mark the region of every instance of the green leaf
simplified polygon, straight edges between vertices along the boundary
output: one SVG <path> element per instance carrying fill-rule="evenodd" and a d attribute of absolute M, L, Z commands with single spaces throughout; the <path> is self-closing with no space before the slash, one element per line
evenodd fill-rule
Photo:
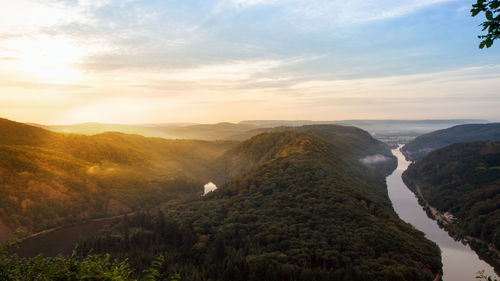
<path fill-rule="evenodd" d="M 493 13 L 490 11 L 486 11 L 485 14 L 487 19 L 491 21 L 492 19 L 493 21 Z"/>

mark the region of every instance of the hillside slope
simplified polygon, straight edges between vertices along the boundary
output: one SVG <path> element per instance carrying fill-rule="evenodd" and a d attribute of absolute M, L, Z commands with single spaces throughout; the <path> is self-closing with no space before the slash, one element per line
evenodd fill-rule
<path fill-rule="evenodd" d="M 332 145 L 336 148 L 336 152 L 340 155 L 351 154 L 357 160 L 374 155 L 382 155 L 384 160 L 369 166 L 376 167 L 388 175 L 396 168 L 397 162 L 387 146 L 373 138 L 369 133 L 358 128 L 352 127 L 346 127 L 338 125 L 308 125 L 299 127 L 279 127 L 256 130 L 252 131 L 255 135 L 259 131 L 259 137 L 242 143 L 220 156 L 214 165 L 214 183 L 221 185 L 248 170 L 256 165 L 280 156 L 287 153 L 287 150 L 300 148 L 304 149 L 305 143 L 301 143 L 291 132 L 311 134 Z M 275 132 L 287 132 L 284 136 L 275 134 Z"/>
<path fill-rule="evenodd" d="M 410 166 L 403 176 L 406 184 L 418 195 L 417 188 L 419 188 L 421 196 L 430 205 L 442 213 L 449 212 L 457 218 L 452 224 L 448 224 L 447 229 L 460 238 L 468 236 L 475 239 L 469 239 L 475 249 L 490 256 L 490 261 L 499 272 L 500 270 L 500 142 L 473 142 L 469 143 L 458 143 L 435 151 Z M 491 249 L 495 248 L 497 252 L 488 250 L 488 244 Z"/>
<path fill-rule="evenodd" d="M 488 124 L 472 124 L 460 125 L 422 135 L 407 144 L 402 148 L 402 152 L 408 160 L 415 161 L 420 159 L 432 151 L 449 145 L 454 143 L 478 141 L 500 141 L 500 123 L 490 123 Z"/>
<path fill-rule="evenodd" d="M 225 151 L 233 146 L 233 142 L 214 142 L 183 140 L 169 140 L 116 133 L 107 133 L 91 136 L 57 134 L 43 129 L 0 118 L 0 208 L 0 218 L 4 235 L 21 226 L 26 234 L 84 218 L 112 215 L 129 212 L 143 207 L 156 205 L 179 195 L 200 192 L 203 184 L 209 179 L 210 163 Z"/>
<path fill-rule="evenodd" d="M 85 254 L 92 248 L 100 252 L 110 252 L 114 257 L 127 258 L 139 270 L 146 268 L 155 256 L 164 255 L 165 261 L 160 270 L 163 278 L 168 279 L 178 275 L 182 280 L 432 280 L 441 268 L 439 249 L 435 244 L 425 239 L 423 234 L 398 218 L 392 208 L 385 184 L 385 171 L 362 163 L 361 159 L 369 155 L 387 153 L 387 147 L 372 139 L 364 139 L 362 131 L 336 126 L 325 126 L 300 130 L 266 133 L 256 136 L 228 151 L 222 158 L 230 160 L 228 166 L 237 166 L 238 175 L 215 191 L 201 198 L 170 202 L 159 211 L 152 214 L 137 214 L 127 218 L 110 230 L 80 243 L 79 252 Z M 372 143 L 361 146 L 366 140 Z M 325 140 L 328 135 L 336 137 Z M 392 160 L 385 165 L 393 165 Z"/>

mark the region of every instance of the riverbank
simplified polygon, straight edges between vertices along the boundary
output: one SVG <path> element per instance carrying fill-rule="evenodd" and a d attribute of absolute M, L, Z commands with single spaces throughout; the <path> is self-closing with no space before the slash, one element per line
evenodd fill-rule
<path fill-rule="evenodd" d="M 436 243 L 441 248 L 442 265 L 442 280 L 447 281 L 468 281 L 475 280 L 477 271 L 484 269 L 487 275 L 494 275 L 494 268 L 484 261 L 479 258 L 476 252 L 471 249 L 471 247 L 460 242 L 451 237 L 448 232 L 438 226 L 437 220 L 432 219 L 430 209 L 428 209 L 429 215 L 424 210 L 423 205 L 419 203 L 417 195 L 404 184 L 401 175 L 407 169 L 410 164 L 397 148 L 391 151 L 398 158 L 398 166 L 396 171 L 391 175 L 386 178 L 389 196 L 394 209 L 400 218 L 424 233 L 426 238 Z"/>
<path fill-rule="evenodd" d="M 478 255 L 483 260 L 493 267 L 496 273 L 500 275 L 500 251 L 499 251 L 482 239 L 465 234 L 464 230 L 460 227 L 458 223 L 450 223 L 450 221 L 434 207 L 430 205 L 423 195 L 418 183 L 414 180 L 411 179 L 403 173 L 402 178 L 404 183 L 416 196 L 420 205 L 425 211 L 428 217 L 436 221 L 440 228 L 444 229 L 455 241 L 459 241 L 465 245 L 469 245 Z"/>
<path fill-rule="evenodd" d="M 422 192 L 419 186 L 415 186 L 415 191 L 419 202 L 429 216 L 431 218 L 435 220 L 441 225 L 441 224 L 446 226 L 450 224 L 449 220 L 436 209 L 435 207 L 431 206 L 423 196 Z M 430 210 L 430 215 L 429 213 Z"/>

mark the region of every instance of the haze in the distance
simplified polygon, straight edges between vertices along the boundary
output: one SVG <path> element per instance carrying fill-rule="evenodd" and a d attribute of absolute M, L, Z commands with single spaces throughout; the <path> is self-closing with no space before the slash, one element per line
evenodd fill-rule
<path fill-rule="evenodd" d="M 58 124 L 86 122 L 124 123 L 200 122 L 238 121 L 248 119 L 299 119 L 322 120 L 357 119 L 423 119 L 474 118 L 498 121 L 500 104 L 500 43 L 487 50 L 478 50 L 481 17 L 472 18 L 469 11 L 474 0 L 381 0 L 377 1 L 273 0 L 122 1 L 118 0 L 81 1 L 67 0 L 18 0 L 2 2 L 0 13 L 0 111 L 3 117 L 19 121 Z"/>

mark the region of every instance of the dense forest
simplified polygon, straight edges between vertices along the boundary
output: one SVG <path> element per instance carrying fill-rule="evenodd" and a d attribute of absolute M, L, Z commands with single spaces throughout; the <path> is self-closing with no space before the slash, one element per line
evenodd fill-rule
<path fill-rule="evenodd" d="M 129 260 L 137 275 L 159 258 L 162 263 L 157 272 L 163 279 L 198 280 L 432 280 L 441 270 L 440 252 L 438 246 L 424 238 L 424 234 L 399 219 L 393 210 L 387 192 L 384 179 L 388 172 L 387 166 L 394 168 L 396 159 L 388 157 L 384 163 L 375 165 L 363 164 L 360 160 L 364 157 L 375 154 L 389 155 L 389 149 L 362 130 L 337 126 L 306 126 L 301 129 L 264 133 L 243 142 L 220 157 L 217 163 L 227 163 L 225 170 L 235 176 L 215 191 L 201 197 L 171 201 L 154 211 L 137 213 L 127 217 L 94 237 L 81 241 L 77 252 L 83 256 L 90 252 L 110 253 L 112 257 Z"/>
<path fill-rule="evenodd" d="M 415 161 L 420 159 L 432 151 L 455 143 L 479 141 L 500 141 L 500 123 L 491 123 L 487 124 L 470 124 L 460 125 L 449 128 L 428 133 L 419 136 L 412 141 L 408 143 L 402 148 L 402 152 L 408 160 Z"/>
<path fill-rule="evenodd" d="M 219 141 L 215 142 L 186 140 L 170 140 L 117 133 L 107 133 L 91 136 L 57 133 L 0 118 L 0 195 L 0 238 L 5 238 L 17 228 L 24 229 L 24 235 L 81 219 L 116 215 L 154 206 L 182 195 L 201 193 L 203 184 L 208 180 L 214 159 L 235 145 L 235 142 Z"/>
<path fill-rule="evenodd" d="M 389 161 L 371 164 L 381 172 L 388 174 L 396 168 L 397 163 L 394 157 L 385 144 L 380 142 L 375 139 L 367 132 L 354 127 L 349 127 L 334 125 L 308 125 L 299 127 L 282 127 L 268 128 L 256 130 L 261 134 L 289 131 L 308 133 L 319 137 L 330 144 L 335 145 L 338 156 L 342 155 L 349 154 L 355 162 L 364 157 L 379 154 L 384 156 Z M 293 138 L 265 138 L 263 134 L 261 138 L 255 138 L 251 141 L 244 142 L 228 151 L 216 159 L 214 163 L 213 179 L 219 186 L 223 184 L 246 171 L 256 165 L 261 164 L 274 158 L 287 153 L 297 140 Z M 350 163 L 356 165 L 360 163 Z"/>
<path fill-rule="evenodd" d="M 450 232 L 459 238 L 467 238 L 475 249 L 490 256 L 489 260 L 496 264 L 495 269 L 500 270 L 500 142 L 472 142 L 470 143 L 459 143 L 434 151 L 424 158 L 411 165 L 403 175 L 403 179 L 412 190 L 423 197 L 428 204 L 435 208 L 441 213 L 449 212 L 457 219 L 446 227 Z"/>

